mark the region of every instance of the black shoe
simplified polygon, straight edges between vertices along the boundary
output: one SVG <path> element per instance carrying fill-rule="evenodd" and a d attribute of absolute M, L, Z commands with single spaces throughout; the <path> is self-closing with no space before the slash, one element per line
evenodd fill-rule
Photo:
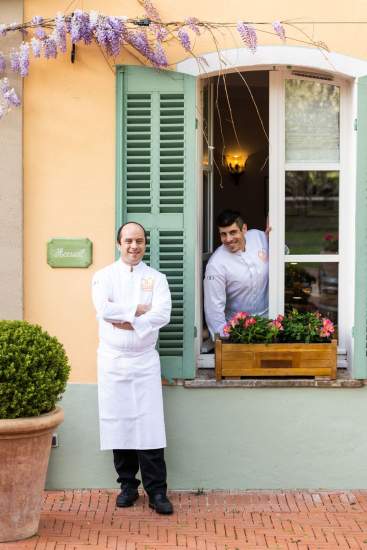
<path fill-rule="evenodd" d="M 172 514 L 173 512 L 173 508 L 172 504 L 169 500 L 165 494 L 159 493 L 155 493 L 157 494 L 150 495 L 149 498 L 149 506 L 154 509 L 157 513 L 162 514 Z"/>
<path fill-rule="evenodd" d="M 132 506 L 139 496 L 139 494 L 136 488 L 134 487 L 125 486 L 117 497 L 116 500 L 116 506 L 119 507 L 128 507 Z"/>

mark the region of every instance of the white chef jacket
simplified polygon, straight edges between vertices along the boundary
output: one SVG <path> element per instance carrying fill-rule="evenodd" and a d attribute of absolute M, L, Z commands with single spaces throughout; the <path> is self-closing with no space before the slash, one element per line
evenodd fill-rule
<path fill-rule="evenodd" d="M 242 311 L 267 317 L 268 313 L 268 239 L 264 232 L 257 230 L 248 230 L 245 237 L 246 241 L 245 251 L 231 252 L 223 244 L 211 255 L 206 268 L 204 282 L 204 305 L 206 322 L 212 337 L 217 333 L 223 336 L 223 329 L 227 321 L 237 312 Z"/>
<path fill-rule="evenodd" d="M 155 348 L 160 328 L 169 323 L 171 308 L 171 297 L 167 281 L 164 275 L 142 262 L 132 267 L 119 260 L 94 274 L 92 286 L 92 294 L 99 324 L 98 373 L 98 389 L 101 449 L 149 449 L 162 448 L 166 445 L 159 355 Z M 115 328 L 109 320 L 132 323 L 133 331 Z M 135 317 L 137 304 L 150 304 L 152 309 L 139 317 Z"/>

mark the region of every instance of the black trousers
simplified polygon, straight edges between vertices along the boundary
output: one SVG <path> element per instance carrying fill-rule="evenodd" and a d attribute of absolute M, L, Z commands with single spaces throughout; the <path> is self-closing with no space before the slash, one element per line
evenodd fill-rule
<path fill-rule="evenodd" d="M 121 487 L 128 486 L 137 488 L 141 482 L 135 477 L 140 467 L 143 486 L 148 495 L 152 495 L 158 493 L 166 494 L 167 487 L 166 478 L 166 466 L 164 458 L 164 449 L 140 450 L 123 450 L 121 449 L 113 450 L 114 464 L 118 477 L 117 482 L 121 484 Z"/>

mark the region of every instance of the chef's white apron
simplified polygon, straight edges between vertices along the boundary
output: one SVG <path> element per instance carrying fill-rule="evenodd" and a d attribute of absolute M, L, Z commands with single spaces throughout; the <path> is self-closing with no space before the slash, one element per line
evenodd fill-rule
<path fill-rule="evenodd" d="M 160 364 L 159 355 L 155 349 L 143 352 L 125 352 L 117 353 L 105 347 L 98 350 L 98 388 L 101 450 L 118 449 L 135 449 L 140 450 L 162 448 L 166 447 Z"/>

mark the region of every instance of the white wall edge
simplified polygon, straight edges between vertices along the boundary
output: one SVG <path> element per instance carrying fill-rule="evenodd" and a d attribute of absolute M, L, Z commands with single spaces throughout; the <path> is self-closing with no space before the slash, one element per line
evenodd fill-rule
<path fill-rule="evenodd" d="M 309 68 L 353 78 L 367 75 L 367 61 L 333 52 L 326 52 L 315 48 L 282 45 L 260 46 L 254 54 L 246 48 L 237 48 L 220 51 L 220 58 L 217 51 L 201 54 L 202 63 L 193 58 L 187 59 L 176 64 L 177 72 L 198 76 L 207 76 L 235 68 L 239 69 L 260 68 L 266 66 L 282 65 Z"/>

